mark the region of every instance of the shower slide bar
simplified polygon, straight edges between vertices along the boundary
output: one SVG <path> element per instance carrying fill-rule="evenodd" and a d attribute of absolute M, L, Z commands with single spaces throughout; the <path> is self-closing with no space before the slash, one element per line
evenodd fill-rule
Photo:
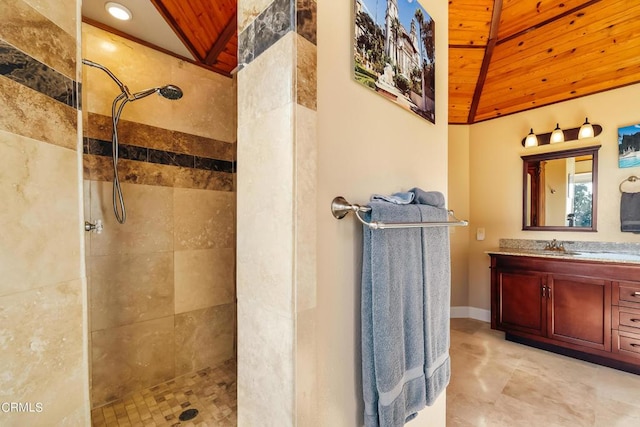
<path fill-rule="evenodd" d="M 360 222 L 372 229 L 390 229 L 413 228 L 439 227 L 444 226 L 468 226 L 468 221 L 456 218 L 452 210 L 447 210 L 448 213 L 455 221 L 434 222 L 404 223 L 385 223 L 376 221 L 368 222 L 363 219 L 360 214 L 362 212 L 368 212 L 372 209 L 366 206 L 362 206 L 357 204 L 351 204 L 342 197 L 339 196 L 334 198 L 331 204 L 331 212 L 336 219 L 343 219 L 349 212 L 354 212 Z"/>

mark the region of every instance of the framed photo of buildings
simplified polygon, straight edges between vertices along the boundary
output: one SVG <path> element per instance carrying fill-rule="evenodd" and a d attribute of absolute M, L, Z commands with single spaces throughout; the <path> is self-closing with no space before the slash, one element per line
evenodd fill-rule
<path fill-rule="evenodd" d="M 354 77 L 356 81 L 407 110 L 412 112 L 435 124 L 435 22 L 417 0 L 354 0 Z"/>
<path fill-rule="evenodd" d="M 619 168 L 635 167 L 640 166 L 640 124 L 639 124 L 618 128 L 619 163 Z"/>

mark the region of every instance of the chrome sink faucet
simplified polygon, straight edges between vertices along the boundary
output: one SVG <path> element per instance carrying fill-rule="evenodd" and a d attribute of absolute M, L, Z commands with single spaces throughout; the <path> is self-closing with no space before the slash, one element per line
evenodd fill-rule
<path fill-rule="evenodd" d="M 553 240 L 547 243 L 544 249 L 544 250 L 561 251 L 565 251 L 564 245 L 563 242 L 559 242 L 555 239 L 553 239 Z"/>

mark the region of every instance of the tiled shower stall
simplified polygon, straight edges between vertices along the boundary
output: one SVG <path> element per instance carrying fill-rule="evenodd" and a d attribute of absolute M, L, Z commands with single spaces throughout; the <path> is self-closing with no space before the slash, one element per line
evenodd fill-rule
<path fill-rule="evenodd" d="M 118 167 L 127 214 L 126 223 L 118 224 L 112 208 L 111 102 L 121 89 L 101 70 L 84 66 L 83 92 L 84 192 L 85 219 L 92 222 L 101 220 L 104 226 L 102 233 L 89 232 L 85 238 L 89 301 L 91 394 L 92 408 L 178 376 L 204 369 L 235 357 L 235 198 L 234 183 L 235 165 L 236 101 L 234 80 L 208 71 L 83 23 L 82 30 L 83 57 L 107 67 L 134 92 L 171 83 L 183 88 L 184 98 L 170 101 L 156 95 L 126 104 L 118 126 L 120 147 Z"/>
<path fill-rule="evenodd" d="M 238 23 L 244 67 L 234 79 L 214 73 L 80 22 L 81 1 L 41 0 L 5 0 L 0 3 L 0 159 L 0 194 L 5 208 L 0 209 L 0 352 L 0 402 L 20 402 L 43 411 L 1 414 L 0 425 L 90 425 L 90 410 L 125 396 L 147 396 L 147 391 L 158 392 L 171 382 L 190 384 L 217 364 L 235 369 L 234 357 L 239 359 L 238 383 L 239 423 L 256 422 L 311 425 L 316 416 L 315 251 L 316 127 L 316 49 L 314 0 L 250 0 L 238 2 Z M 172 101 L 153 96 L 127 104 L 120 122 L 120 175 L 128 217 L 125 224 L 116 224 L 111 207 L 110 124 L 111 102 L 119 92 L 114 82 L 101 70 L 81 65 L 84 57 L 111 69 L 134 92 L 171 83 L 183 88 L 185 98 Z M 268 228 L 255 218 L 261 208 L 287 214 L 288 221 L 274 220 Z M 246 162 L 244 179 L 236 180 L 236 134 L 242 134 L 241 166 Z M 104 221 L 103 233 L 84 232 L 83 221 Z M 235 201 L 240 180 L 245 189 L 241 203 Z M 237 119 L 236 86 L 243 104 Z M 274 200 L 269 194 L 275 186 L 283 197 Z M 200 397 L 197 387 L 184 395 Z M 224 371 L 225 382 L 236 381 Z"/>

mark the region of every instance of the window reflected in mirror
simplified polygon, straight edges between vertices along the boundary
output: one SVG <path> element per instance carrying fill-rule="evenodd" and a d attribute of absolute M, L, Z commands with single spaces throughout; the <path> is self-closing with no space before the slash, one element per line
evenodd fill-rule
<path fill-rule="evenodd" d="M 599 146 L 553 153 L 523 156 L 524 167 L 523 198 L 523 229 L 581 231 L 596 231 L 597 154 Z"/>

